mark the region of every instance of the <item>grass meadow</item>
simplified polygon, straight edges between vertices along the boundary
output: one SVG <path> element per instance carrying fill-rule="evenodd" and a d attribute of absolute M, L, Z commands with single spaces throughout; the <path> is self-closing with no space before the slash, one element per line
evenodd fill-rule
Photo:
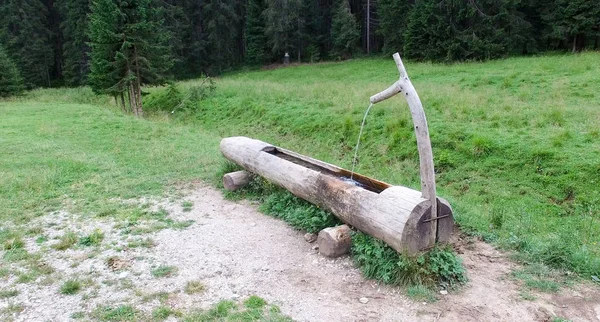
<path fill-rule="evenodd" d="M 361 120 L 371 95 L 388 87 L 398 76 L 393 60 L 389 57 L 307 65 L 269 70 L 242 71 L 228 74 L 215 80 L 216 88 L 207 98 L 173 114 L 159 103 L 169 92 L 162 88 L 147 88 L 147 119 L 140 120 L 121 113 L 108 98 L 94 96 L 88 88 L 36 90 L 21 98 L 0 102 L 0 220 L 15 227 L 51 211 L 65 208 L 92 216 L 109 213 L 115 216 L 126 215 L 127 210 L 111 200 L 163 194 L 177 184 L 197 180 L 214 181 L 222 160 L 218 148 L 219 138 L 236 135 L 251 136 L 350 169 Z M 436 168 L 438 193 L 453 205 L 457 222 L 465 233 L 479 236 L 501 248 L 513 251 L 518 261 L 577 273 L 586 280 L 600 274 L 600 53 L 584 53 L 577 55 L 556 55 L 507 59 L 480 63 L 465 63 L 449 65 L 405 62 L 406 68 L 422 100 L 429 123 Z M 418 155 L 408 106 L 400 96 L 374 106 L 367 120 L 359 153 L 357 172 L 391 183 L 419 189 Z M 177 87 L 184 95 L 201 81 L 193 80 L 178 83 Z"/>

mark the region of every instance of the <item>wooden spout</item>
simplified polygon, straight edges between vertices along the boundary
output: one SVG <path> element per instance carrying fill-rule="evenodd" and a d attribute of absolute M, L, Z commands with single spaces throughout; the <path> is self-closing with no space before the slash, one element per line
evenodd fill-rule
<path fill-rule="evenodd" d="M 374 104 L 389 98 L 399 93 L 403 93 L 410 110 L 414 126 L 420 163 L 421 191 L 423 197 L 431 202 L 433 215 L 434 213 L 437 218 L 439 214 L 438 207 L 438 201 L 436 195 L 435 175 L 432 148 L 428 130 L 428 126 L 423 106 L 417 93 L 408 76 L 405 68 L 399 54 L 395 53 L 393 57 L 400 75 L 399 80 L 385 90 L 371 97 L 370 102 Z M 430 228 L 435 235 L 437 231 L 437 221 L 432 221 Z M 437 240 L 443 241 L 444 237 L 437 236 Z"/>

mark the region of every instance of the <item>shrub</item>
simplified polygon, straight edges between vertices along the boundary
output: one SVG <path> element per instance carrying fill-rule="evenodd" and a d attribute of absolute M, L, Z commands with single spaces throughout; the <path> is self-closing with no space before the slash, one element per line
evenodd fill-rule
<path fill-rule="evenodd" d="M 2 46 L 0 44 L 0 97 L 7 97 L 20 94 L 24 88 L 23 80 L 17 67 L 15 63 L 10 59 Z"/>
<path fill-rule="evenodd" d="M 147 110 L 162 111 L 173 113 L 180 111 L 189 111 L 197 109 L 197 103 L 205 99 L 214 91 L 215 87 L 213 80 L 206 76 L 199 84 L 195 84 L 188 88 L 182 91 L 176 85 L 172 83 L 167 86 L 166 89 L 160 89 L 150 95 L 146 98 L 144 103 Z"/>

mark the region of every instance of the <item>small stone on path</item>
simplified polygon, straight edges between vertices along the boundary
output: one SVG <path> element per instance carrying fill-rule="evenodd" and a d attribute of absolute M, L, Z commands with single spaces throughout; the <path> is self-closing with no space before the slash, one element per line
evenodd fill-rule
<path fill-rule="evenodd" d="M 448 293 L 448 291 L 446 290 L 442 290 L 441 289 L 440 294 L 445 295 L 449 294 Z"/>
<path fill-rule="evenodd" d="M 359 300 L 359 302 L 363 304 L 367 304 L 369 301 L 369 299 L 365 297 L 361 297 Z"/>
<path fill-rule="evenodd" d="M 317 240 L 317 235 L 312 233 L 306 233 L 304 236 L 305 241 L 309 243 L 312 243 Z"/>

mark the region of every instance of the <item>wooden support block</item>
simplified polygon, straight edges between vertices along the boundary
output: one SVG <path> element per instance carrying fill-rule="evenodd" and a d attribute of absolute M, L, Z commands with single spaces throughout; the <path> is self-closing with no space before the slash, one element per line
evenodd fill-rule
<path fill-rule="evenodd" d="M 328 257 L 337 257 L 349 253 L 351 248 L 351 229 L 346 225 L 341 225 L 339 226 L 326 228 L 320 231 L 318 235 L 317 242 L 319 248 L 319 252 L 324 255 Z"/>
<path fill-rule="evenodd" d="M 238 171 L 225 174 L 223 177 L 223 184 L 225 189 L 229 191 L 235 191 L 243 187 L 249 183 L 251 179 L 251 175 L 247 172 L 242 170 L 243 171 Z"/>

